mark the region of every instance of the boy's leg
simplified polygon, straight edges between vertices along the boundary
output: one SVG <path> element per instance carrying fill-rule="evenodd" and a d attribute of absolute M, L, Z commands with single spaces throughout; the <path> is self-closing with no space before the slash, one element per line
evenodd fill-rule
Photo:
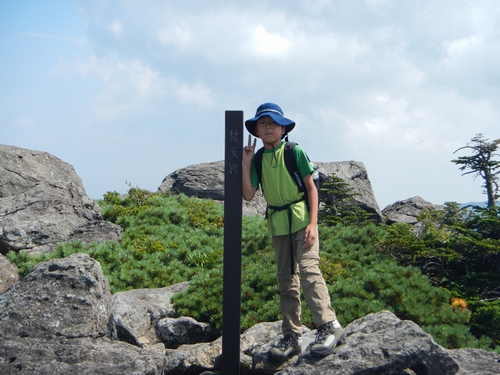
<path fill-rule="evenodd" d="M 301 230 L 295 234 L 294 240 L 297 245 L 297 260 L 300 273 L 302 286 L 305 298 L 314 320 L 317 327 L 319 327 L 323 324 L 337 320 L 335 312 L 331 306 L 331 301 L 327 286 L 319 268 L 319 240 L 317 239 L 313 246 L 304 250 L 303 247 L 305 230 Z"/>
<path fill-rule="evenodd" d="M 342 341 L 344 336 L 344 330 L 336 319 L 336 315 L 331 306 L 330 296 L 324 279 L 319 268 L 319 241 L 317 240 L 312 247 L 307 249 L 297 246 L 297 259 L 301 275 L 301 281 L 305 297 L 316 324 L 317 328 L 317 336 L 315 341 L 310 350 L 311 356 L 324 356 L 330 354 L 338 343 Z M 304 230 L 297 233 L 297 245 L 303 243 Z"/>
<path fill-rule="evenodd" d="M 291 274 L 290 255 L 290 239 L 287 234 L 286 236 L 274 236 L 273 241 L 276 258 L 277 268 L 277 275 L 279 284 L 280 298 L 280 307 L 283 321 L 282 326 L 282 332 L 284 337 L 291 334 L 295 335 L 300 338 L 302 335 L 302 326 L 300 318 L 301 312 L 300 289 L 300 284 L 298 272 L 293 275 Z"/>

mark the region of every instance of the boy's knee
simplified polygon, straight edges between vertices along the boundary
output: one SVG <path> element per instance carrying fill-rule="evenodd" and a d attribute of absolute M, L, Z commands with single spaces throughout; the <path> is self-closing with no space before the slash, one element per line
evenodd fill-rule
<path fill-rule="evenodd" d="M 299 279 L 296 275 L 286 274 L 284 275 L 278 275 L 278 277 L 279 289 L 281 293 L 287 293 L 291 290 L 294 290 L 299 288 L 300 287 L 300 283 Z"/>
<path fill-rule="evenodd" d="M 322 273 L 317 273 L 313 272 L 315 273 L 306 273 L 302 275 L 301 282 L 304 287 L 307 287 L 316 285 L 320 285 L 324 284 L 324 280 L 321 274 Z"/>
<path fill-rule="evenodd" d="M 320 270 L 319 266 L 319 262 L 312 261 L 310 262 L 304 262 L 300 265 L 299 269 L 301 277 L 301 279 L 317 278 L 321 278 L 322 276 L 321 270 Z"/>

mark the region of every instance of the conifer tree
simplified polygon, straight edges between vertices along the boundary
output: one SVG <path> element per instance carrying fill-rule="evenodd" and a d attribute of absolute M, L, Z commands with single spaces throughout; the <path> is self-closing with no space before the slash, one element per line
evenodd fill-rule
<path fill-rule="evenodd" d="M 355 199 L 360 193 L 355 192 L 353 188 L 341 178 L 333 174 L 327 178 L 320 189 L 321 203 L 318 215 L 319 222 L 329 226 L 334 226 L 338 224 L 349 225 L 364 225 L 376 222 L 366 210 L 359 206 Z"/>
<path fill-rule="evenodd" d="M 454 164 L 461 165 L 460 170 L 465 172 L 461 175 L 475 173 L 474 178 L 481 176 L 484 181 L 484 187 L 488 200 L 488 207 L 494 207 L 496 203 L 496 199 L 499 198 L 499 194 L 498 176 L 500 173 L 500 161 L 493 160 L 500 155 L 496 152 L 500 143 L 500 138 L 489 142 L 489 139 L 485 138 L 482 133 L 478 133 L 467 145 L 459 148 L 454 153 L 460 150 L 467 149 L 472 150 L 473 155 L 469 156 L 462 156 L 452 160 Z"/>

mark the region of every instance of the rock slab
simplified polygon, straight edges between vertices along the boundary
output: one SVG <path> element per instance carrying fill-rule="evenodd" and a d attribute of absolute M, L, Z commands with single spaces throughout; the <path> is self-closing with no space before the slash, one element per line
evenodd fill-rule
<path fill-rule="evenodd" d="M 81 240 L 85 242 L 113 240 L 118 240 L 122 231 L 119 226 L 103 220 L 99 206 L 86 194 L 81 180 L 71 165 L 46 152 L 30 150 L 0 144 L 0 253 L 6 254 L 10 250 L 18 251 L 25 250 L 34 253 L 51 252 L 59 242 L 71 240 Z"/>
<path fill-rule="evenodd" d="M 185 193 L 185 195 L 211 199 L 222 202 L 224 199 L 224 161 L 218 161 L 217 162 L 205 163 L 194 165 L 179 169 L 165 177 L 158 189 L 163 192 L 169 191 L 175 194 Z M 320 176 L 320 187 L 326 179 L 333 174 L 343 179 L 358 195 L 355 200 L 358 205 L 373 215 L 373 216 L 379 223 L 382 219 L 382 215 L 376 201 L 368 174 L 363 163 L 354 161 L 346 161 L 342 162 L 332 162 L 328 163 L 318 162 L 314 162 L 314 165 L 318 167 L 318 171 Z M 265 213 L 266 203 L 260 191 L 259 191 L 251 202 L 243 202 L 243 213 L 248 216 L 258 214 L 262 215 Z"/>
<path fill-rule="evenodd" d="M 418 216 L 426 209 L 444 210 L 444 206 L 440 205 L 435 205 L 418 196 L 417 196 L 403 200 L 398 201 L 384 208 L 382 212 L 385 218 L 386 224 L 403 223 L 411 224 L 413 225 L 419 223 Z"/>

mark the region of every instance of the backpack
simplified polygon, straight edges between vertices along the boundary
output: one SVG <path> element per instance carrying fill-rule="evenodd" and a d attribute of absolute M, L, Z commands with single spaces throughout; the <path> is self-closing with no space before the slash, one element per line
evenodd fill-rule
<path fill-rule="evenodd" d="M 286 142 L 284 152 L 284 159 L 285 165 L 292 178 L 295 182 L 297 186 L 299 191 L 304 193 L 304 199 L 309 211 L 309 203 L 304 183 L 299 173 L 297 166 L 294 151 L 295 153 L 295 146 L 298 143 L 292 142 Z M 256 152 L 254 159 L 255 166 L 259 179 L 259 183 L 261 183 L 262 173 L 262 161 L 264 150 L 264 146 Z M 319 202 L 319 174 L 317 173 L 317 169 L 315 166 L 315 171 L 313 174 L 313 180 L 318 192 L 318 204 Z M 310 161 L 309 157 L 306 155 L 308 160 Z"/>

